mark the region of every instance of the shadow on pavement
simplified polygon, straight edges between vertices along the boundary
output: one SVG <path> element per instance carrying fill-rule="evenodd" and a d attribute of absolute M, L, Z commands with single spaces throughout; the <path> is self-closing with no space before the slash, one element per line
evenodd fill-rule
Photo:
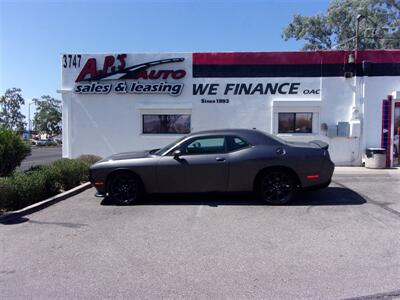
<path fill-rule="evenodd" d="M 27 222 L 29 221 L 29 218 L 23 217 L 15 217 L 17 218 L 12 218 L 4 220 L 0 220 L 0 224 L 7 225 L 15 225 Z"/>
<path fill-rule="evenodd" d="M 303 192 L 296 196 L 290 205 L 297 205 L 312 206 L 319 205 L 317 206 L 328 205 L 361 205 L 367 202 L 367 200 L 356 192 L 350 189 L 341 187 L 330 187 L 320 190 Z"/>
<path fill-rule="evenodd" d="M 32 220 L 26 217 L 18 216 L 15 217 L 12 217 L 4 220 L 0 220 L 0 224 L 7 225 L 16 225 L 28 222 L 32 224 L 43 225 L 54 225 L 69 228 L 80 228 L 89 225 L 81 223 L 60 222 L 52 222 L 38 221 Z"/>
<path fill-rule="evenodd" d="M 214 207 L 221 205 L 267 205 L 262 201 L 258 200 L 254 194 L 250 193 L 209 193 L 205 194 L 178 194 L 156 195 L 149 195 L 143 200 L 132 205 L 206 205 Z M 368 201 L 357 193 L 349 189 L 340 187 L 329 187 L 322 190 L 303 192 L 299 193 L 288 206 L 299 206 L 332 205 L 361 205 Z M 115 205 L 110 198 L 107 197 L 102 200 L 101 205 L 109 206 L 110 205 Z"/>

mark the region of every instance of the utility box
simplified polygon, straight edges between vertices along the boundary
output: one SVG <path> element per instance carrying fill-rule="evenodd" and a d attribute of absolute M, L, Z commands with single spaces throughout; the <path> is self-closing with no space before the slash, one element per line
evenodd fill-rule
<path fill-rule="evenodd" d="M 381 169 L 386 168 L 386 149 L 384 148 L 367 148 L 366 151 L 366 155 L 365 166 L 366 168 Z"/>
<path fill-rule="evenodd" d="M 350 135 L 350 123 L 348 122 L 338 122 L 338 131 L 337 129 L 338 134 L 336 134 L 340 137 L 349 137 Z"/>
<path fill-rule="evenodd" d="M 351 121 L 350 122 L 350 137 L 352 138 L 356 138 L 360 137 L 361 133 L 361 127 L 360 120 L 353 120 Z"/>
<path fill-rule="evenodd" d="M 329 125 L 327 131 L 327 135 L 330 139 L 331 138 L 337 137 L 338 134 L 337 125 Z"/>

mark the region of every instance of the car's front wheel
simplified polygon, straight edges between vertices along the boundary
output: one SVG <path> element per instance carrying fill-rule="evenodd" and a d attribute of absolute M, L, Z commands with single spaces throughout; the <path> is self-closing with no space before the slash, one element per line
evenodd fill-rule
<path fill-rule="evenodd" d="M 295 192 L 296 186 L 296 181 L 293 175 L 289 172 L 285 170 L 281 169 L 272 169 L 265 172 L 259 177 L 256 188 L 256 192 L 261 200 L 262 200 L 269 204 L 278 205 L 282 205 L 288 203 L 293 197 Z"/>
<path fill-rule="evenodd" d="M 121 172 L 112 176 L 109 183 L 108 192 L 111 199 L 116 203 L 120 205 L 128 205 L 138 201 L 142 193 L 142 188 L 140 180 L 135 176 L 127 172 Z"/>

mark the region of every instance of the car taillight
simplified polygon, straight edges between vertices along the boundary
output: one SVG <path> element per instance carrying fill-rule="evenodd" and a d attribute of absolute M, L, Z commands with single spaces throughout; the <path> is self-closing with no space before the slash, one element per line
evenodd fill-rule
<path fill-rule="evenodd" d="M 94 185 L 96 186 L 94 187 L 103 187 L 104 186 L 104 182 L 102 181 L 95 181 Z"/>

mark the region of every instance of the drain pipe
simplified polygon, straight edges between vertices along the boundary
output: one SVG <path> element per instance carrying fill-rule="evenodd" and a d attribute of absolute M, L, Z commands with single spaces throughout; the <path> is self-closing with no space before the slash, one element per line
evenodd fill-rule
<path fill-rule="evenodd" d="M 364 138 L 364 119 L 365 121 L 364 115 L 365 109 L 364 111 L 365 88 L 365 84 L 364 77 L 359 77 L 357 76 L 355 80 L 356 82 L 355 90 L 354 105 L 352 109 L 352 117 L 351 121 L 359 121 L 360 127 L 360 131 L 358 139 L 358 148 L 357 155 L 353 158 L 353 163 L 357 163 L 362 162 L 363 148 L 365 136 Z"/>
<path fill-rule="evenodd" d="M 359 24 L 362 19 L 366 19 L 364 15 L 358 14 L 356 18 L 356 30 L 354 58 L 355 62 L 355 84 L 353 96 L 352 121 L 359 121 L 360 125 L 360 130 L 358 139 L 358 149 L 356 157 L 353 159 L 352 163 L 362 161 L 362 149 L 364 137 L 364 113 L 365 85 L 364 76 L 359 77 L 358 70 L 358 66 L 359 62 L 358 58 L 359 42 Z M 364 64 L 362 61 L 361 65 L 362 69 Z"/>
<path fill-rule="evenodd" d="M 353 136 L 354 132 L 351 132 L 351 137 L 358 139 L 356 155 L 354 155 L 351 161 L 352 165 L 360 163 L 362 160 L 362 151 L 364 140 L 364 131 L 363 133 L 364 125 L 364 110 L 365 88 L 365 84 L 364 77 L 359 75 L 357 71 L 358 66 L 357 55 L 357 48 L 355 54 L 355 75 L 353 79 L 353 96 L 351 117 L 350 122 L 352 131 L 356 125 L 353 123 L 359 123 L 359 132 L 358 136 Z"/>

